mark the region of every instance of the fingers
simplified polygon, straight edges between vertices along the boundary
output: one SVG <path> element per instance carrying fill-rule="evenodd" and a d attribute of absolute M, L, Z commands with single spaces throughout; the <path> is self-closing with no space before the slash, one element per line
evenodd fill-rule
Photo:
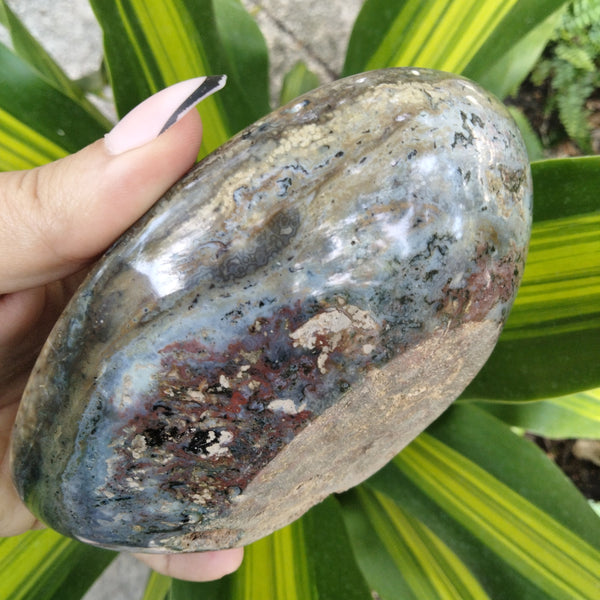
<path fill-rule="evenodd" d="M 198 582 L 215 580 L 233 572 L 240 566 L 243 558 L 243 548 L 234 548 L 226 550 L 183 554 L 136 554 L 137 558 L 159 573 L 179 579 Z"/>
<path fill-rule="evenodd" d="M 36 287 L 75 272 L 105 249 L 149 208 L 195 161 L 201 138 L 201 124 L 197 111 L 190 111 L 195 102 L 223 85 L 220 78 L 200 78 L 179 83 L 154 95 L 131 112 L 105 138 L 66 158 L 33 170 L 0 174 L 0 294 Z M 168 123 L 173 123 L 166 132 L 160 133 Z"/>
<path fill-rule="evenodd" d="M 12 483 L 10 475 L 9 454 L 8 449 L 10 432 L 18 406 L 14 403 L 0 408 L 0 499 L 0 536 L 6 537 L 23 533 L 36 525 L 36 519 L 26 508 L 21 501 Z"/>
<path fill-rule="evenodd" d="M 20 399 L 27 376 L 42 345 L 57 318 L 85 274 L 80 272 L 68 278 L 45 286 L 34 288 L 0 296 L 0 407 Z"/>

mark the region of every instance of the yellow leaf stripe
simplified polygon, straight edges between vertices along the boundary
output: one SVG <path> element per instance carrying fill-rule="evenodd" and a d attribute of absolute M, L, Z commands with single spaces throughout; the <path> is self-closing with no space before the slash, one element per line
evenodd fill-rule
<path fill-rule="evenodd" d="M 485 600 L 489 598 L 475 578 L 455 554 L 426 526 L 406 513 L 387 496 L 377 491 L 370 491 L 364 486 L 360 486 L 355 490 L 373 527 L 384 546 L 416 598 L 427 600 Z"/>
<path fill-rule="evenodd" d="M 600 553 L 575 534 L 473 462 L 425 432 L 394 459 L 396 466 L 448 513 L 516 570 L 532 581 L 551 598 L 569 600 L 573 598 L 595 600 L 600 597 Z"/>
<path fill-rule="evenodd" d="M 147 2 L 143 0 L 118 0 L 117 4 L 120 16 L 130 38 L 139 62 L 153 93 L 164 87 L 186 79 L 214 73 L 210 73 L 210 67 L 200 44 L 192 41 L 198 39 L 198 33 L 194 26 L 194 21 L 182 3 L 175 0 L 168 0 L 164 2 Z M 205 123 L 202 150 L 200 154 L 207 154 L 221 145 L 230 137 L 215 98 L 208 98 L 202 102 L 201 111 Z M 125 4 L 130 6 L 151 50 L 151 59 L 143 52 L 134 26 L 129 17 Z M 154 68 L 147 60 L 154 60 L 160 73 L 160 81 L 156 76 Z"/>
<path fill-rule="evenodd" d="M 552 333 L 559 333 L 587 329 L 594 324 L 600 327 L 600 231 L 600 213 L 595 213 L 544 221 L 533 227 L 528 258 L 522 283 L 509 319 L 503 334 L 503 341 L 539 335 L 540 330 L 552 322 Z"/>
<path fill-rule="evenodd" d="M 0 571 L 2 575 L 0 582 L 0 597 L 4 600 L 27 600 L 38 597 L 36 590 L 42 589 L 54 572 L 60 571 L 61 567 L 77 549 L 77 542 L 64 537 L 50 530 L 43 530 L 9 538 L 0 539 Z"/>
<path fill-rule="evenodd" d="M 18 170 L 32 168 L 52 161 L 67 155 L 68 152 L 8 113 L 0 108 L 0 171 Z"/>
<path fill-rule="evenodd" d="M 156 572 L 152 571 L 149 577 L 144 594 L 141 600 L 165 600 L 171 588 L 171 578 L 167 576 L 159 574 Z"/>
<path fill-rule="evenodd" d="M 385 40 L 367 64 L 367 69 L 380 68 L 384 66 L 418 66 L 438 69 L 459 73 L 463 70 L 500 22 L 518 1 L 516 0 L 427 0 L 408 0 L 392 24 Z"/>
<path fill-rule="evenodd" d="M 232 600 L 317 600 L 316 589 L 312 582 L 306 558 L 307 549 L 305 547 L 302 521 L 300 520 L 246 547 L 244 562 L 233 581 Z"/>
<path fill-rule="evenodd" d="M 564 409 L 588 420 L 598 423 L 598 431 L 600 436 L 600 387 L 586 392 L 545 400 L 545 403 Z"/>

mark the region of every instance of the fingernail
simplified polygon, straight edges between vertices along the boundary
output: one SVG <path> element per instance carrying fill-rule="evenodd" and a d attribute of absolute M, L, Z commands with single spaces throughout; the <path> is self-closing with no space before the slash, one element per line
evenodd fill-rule
<path fill-rule="evenodd" d="M 141 146 L 153 140 L 168 129 L 199 103 L 203 99 L 224 87 L 227 79 L 225 75 L 200 77 L 180 82 L 162 90 L 144 101 L 124 116 L 104 138 L 106 149 L 113 156 Z"/>

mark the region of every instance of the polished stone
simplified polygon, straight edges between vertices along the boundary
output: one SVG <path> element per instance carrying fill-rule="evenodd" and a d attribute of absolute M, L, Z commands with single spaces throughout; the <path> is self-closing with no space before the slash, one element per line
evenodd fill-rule
<path fill-rule="evenodd" d="M 422 69 L 388 69 L 347 78 L 313 91 L 252 125 L 194 168 L 106 253 L 78 291 L 49 338 L 27 386 L 13 439 L 13 473 L 20 494 L 37 517 L 65 534 L 103 546 L 151 551 L 195 551 L 247 544 L 290 522 L 325 496 L 357 484 L 385 464 L 453 401 L 480 369 L 493 347 L 516 293 L 524 265 L 531 220 L 531 181 L 526 153 L 517 128 L 498 101 L 466 79 Z"/>

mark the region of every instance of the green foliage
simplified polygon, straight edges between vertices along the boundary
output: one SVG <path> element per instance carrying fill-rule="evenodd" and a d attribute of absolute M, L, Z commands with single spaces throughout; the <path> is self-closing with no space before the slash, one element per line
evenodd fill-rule
<path fill-rule="evenodd" d="M 481 403 L 480 406 L 505 422 L 511 425 L 546 438 L 565 439 L 600 439 L 600 388 L 593 390 L 537 402 L 501 403 Z"/>
<path fill-rule="evenodd" d="M 584 106 L 591 94 L 600 87 L 600 0 L 574 0 L 569 6 L 557 28 L 547 57 L 540 61 L 532 73 L 532 81 L 538 86 L 549 78 L 551 90 L 547 111 L 557 110 L 561 121 L 567 133 L 580 147 L 584 152 L 591 152 L 589 117 L 591 112 Z"/>
<path fill-rule="evenodd" d="M 317 75 L 308 69 L 304 62 L 299 60 L 285 76 L 284 78 L 280 96 L 280 104 L 284 105 L 298 96 L 319 86 L 319 80 Z"/>
<path fill-rule="evenodd" d="M 116 556 L 116 553 L 95 548 L 67 538 L 51 530 L 31 531 L 22 536 L 0 539 L 0 599 L 5 600 L 74 600 L 81 598 L 94 581 Z"/>
<path fill-rule="evenodd" d="M 600 157 L 535 162 L 532 166 L 535 188 L 534 228 L 524 282 L 501 340 L 487 365 L 458 402 L 376 475 L 350 492 L 326 500 L 296 522 L 247 548 L 245 563 L 238 572 L 215 583 L 191 584 L 152 574 L 143 600 L 221 599 L 300 600 L 370 599 L 374 590 L 382 600 L 453 598 L 536 598 L 600 598 L 600 519 L 573 485 L 538 448 L 511 432 L 512 425 L 547 435 L 594 433 L 600 421 L 599 392 L 585 391 L 600 384 L 600 243 Z M 158 89 L 187 77 L 224 72 L 229 76 L 228 87 L 201 107 L 206 132 L 202 153 L 207 153 L 268 110 L 267 49 L 259 29 L 237 0 L 166 0 L 162 2 L 90 0 L 104 33 L 107 66 L 119 116 Z M 366 0 L 356 23 L 347 50 L 344 74 L 395 65 L 440 68 L 466 74 L 501 96 L 516 88 L 538 58 L 561 15 L 567 0 L 426 0 Z M 104 134 L 109 125 L 0 0 L 0 19 L 11 31 L 15 53 L 0 45 L 0 170 L 34 167 L 73 152 Z M 47 531 L 31 533 L 0 542 L 0 597 L 34 600 L 41 598 L 79 598 L 114 556 Z M 550 76 L 566 87 L 575 75 L 580 112 L 582 95 L 596 82 L 600 39 L 600 0 L 574 2 L 562 22 L 552 59 L 568 66 L 561 75 L 550 59 L 539 64 L 537 77 Z M 297 64 L 282 82 L 282 103 L 319 84 L 304 64 Z M 532 159 L 540 157 L 540 147 L 517 111 Z"/>

